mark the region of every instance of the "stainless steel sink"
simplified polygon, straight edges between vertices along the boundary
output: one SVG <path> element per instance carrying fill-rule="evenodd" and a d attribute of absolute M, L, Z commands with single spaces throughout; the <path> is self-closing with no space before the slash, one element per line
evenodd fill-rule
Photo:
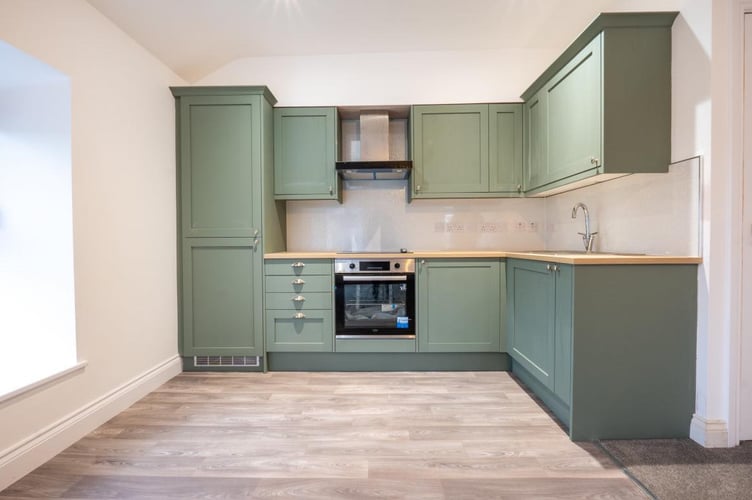
<path fill-rule="evenodd" d="M 573 254 L 580 255 L 616 255 L 633 256 L 646 255 L 643 253 L 613 252 L 587 252 L 583 250 L 529 250 L 522 253 L 530 253 L 546 255 L 569 255 Z"/>

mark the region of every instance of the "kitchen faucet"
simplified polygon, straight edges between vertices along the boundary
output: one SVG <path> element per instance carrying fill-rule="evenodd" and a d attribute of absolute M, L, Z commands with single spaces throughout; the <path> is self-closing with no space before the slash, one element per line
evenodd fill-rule
<path fill-rule="evenodd" d="M 583 244 L 584 244 L 586 252 L 588 253 L 592 252 L 592 249 L 595 235 L 599 233 L 595 232 L 590 232 L 590 218 L 588 209 L 586 205 L 582 202 L 578 202 L 572 209 L 572 218 L 575 219 L 577 215 L 578 208 L 582 208 L 584 214 L 585 220 L 585 233 L 577 233 L 582 235 Z"/>

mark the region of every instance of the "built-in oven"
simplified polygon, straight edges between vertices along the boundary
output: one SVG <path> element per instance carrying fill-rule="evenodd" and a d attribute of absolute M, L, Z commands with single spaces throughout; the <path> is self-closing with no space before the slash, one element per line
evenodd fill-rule
<path fill-rule="evenodd" d="M 415 338 L 415 259 L 335 259 L 335 329 L 336 337 L 342 339 L 366 339 Z"/>

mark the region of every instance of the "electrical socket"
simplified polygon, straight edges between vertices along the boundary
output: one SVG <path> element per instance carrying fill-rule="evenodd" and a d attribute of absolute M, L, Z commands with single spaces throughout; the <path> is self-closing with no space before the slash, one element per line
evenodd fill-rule
<path fill-rule="evenodd" d="M 538 232 L 538 226 L 537 222 L 533 221 L 532 221 L 527 224 L 527 231 L 530 232 Z"/>
<path fill-rule="evenodd" d="M 499 224 L 498 224 L 494 222 L 485 222 L 480 224 L 480 232 L 483 233 L 494 233 L 499 232 Z"/>
<path fill-rule="evenodd" d="M 464 232 L 465 230 L 465 224 L 463 223 L 447 223 L 446 226 L 446 232 L 453 233 Z"/>
<path fill-rule="evenodd" d="M 526 231 L 527 225 L 524 221 L 518 221 L 515 223 L 514 230 L 517 232 L 524 232 Z"/>

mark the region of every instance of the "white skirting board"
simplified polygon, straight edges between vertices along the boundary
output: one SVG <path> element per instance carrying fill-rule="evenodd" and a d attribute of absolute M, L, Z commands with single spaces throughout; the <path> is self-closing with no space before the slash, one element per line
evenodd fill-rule
<path fill-rule="evenodd" d="M 182 371 L 180 356 L 174 356 L 141 374 L 90 403 L 38 432 L 22 442 L 0 453 L 0 491 L 6 488 L 56 455 L 66 448 Z"/>
<path fill-rule="evenodd" d="M 721 448 L 730 447 L 729 440 L 729 436 L 727 422 L 719 419 L 707 419 L 694 413 L 690 427 L 690 438 L 699 444 L 707 448 Z"/>

